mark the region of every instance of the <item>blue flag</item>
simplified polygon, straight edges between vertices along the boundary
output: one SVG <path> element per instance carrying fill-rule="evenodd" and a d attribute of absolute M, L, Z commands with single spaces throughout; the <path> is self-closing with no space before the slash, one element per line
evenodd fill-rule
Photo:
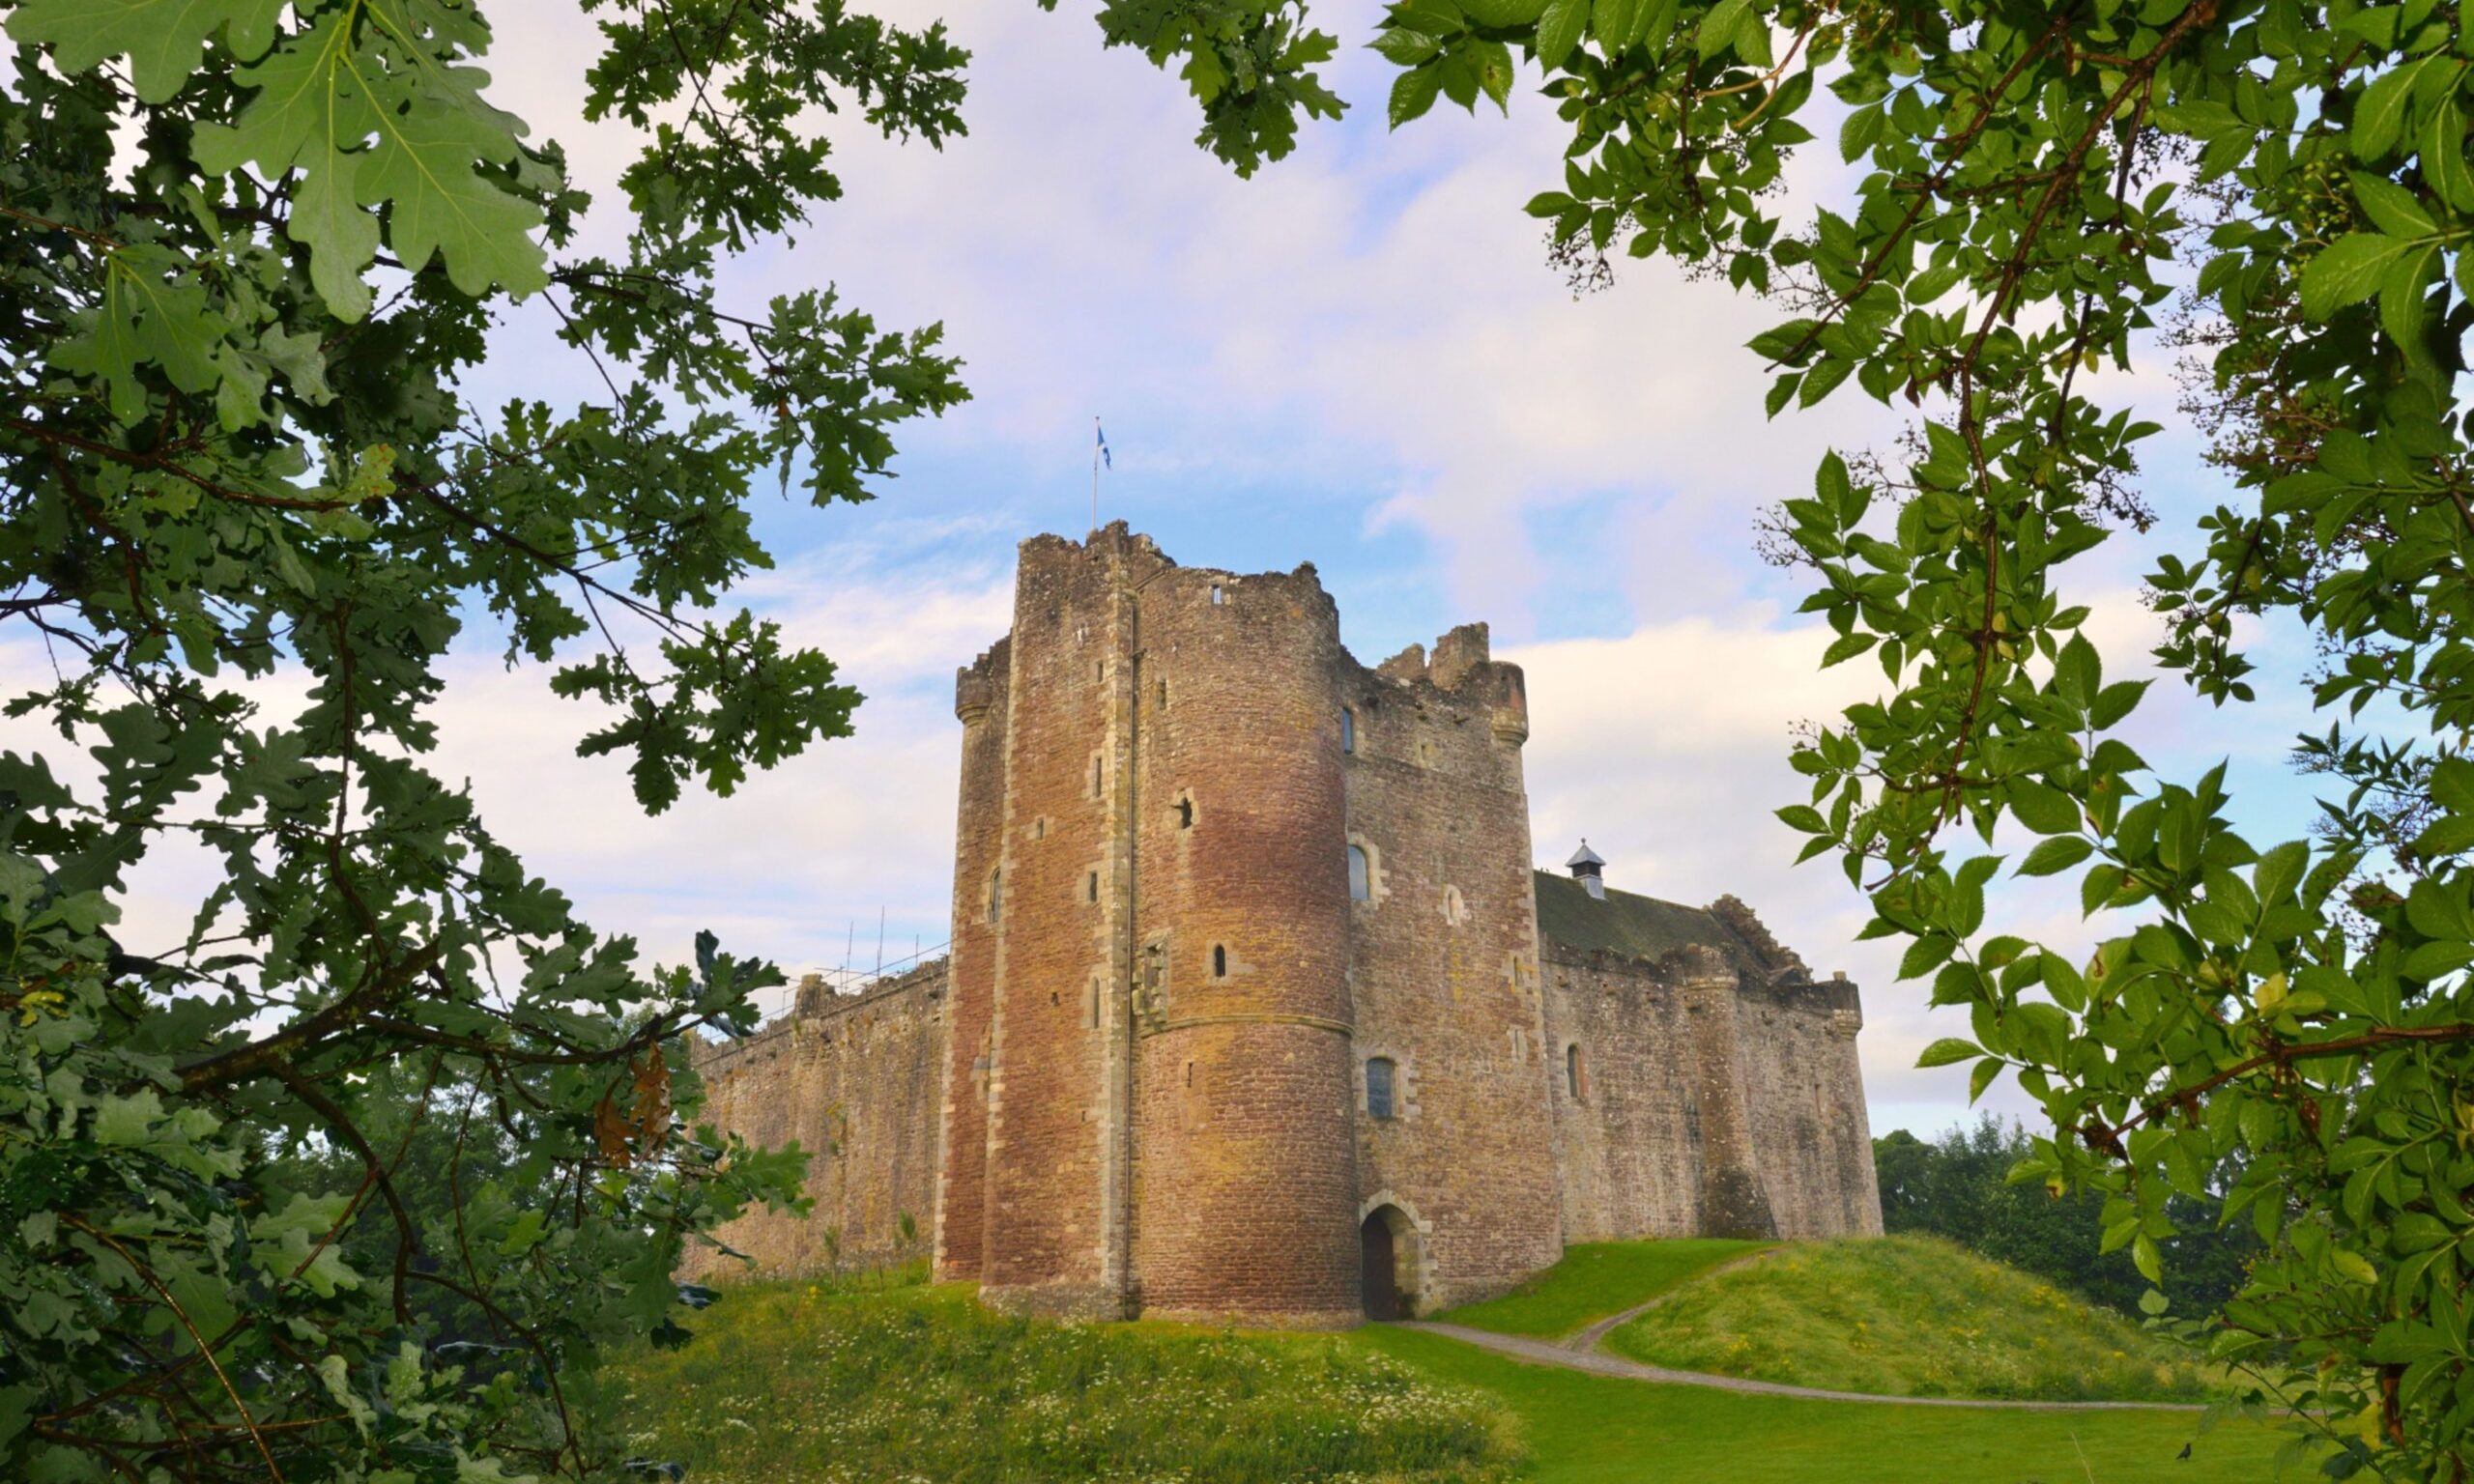
<path fill-rule="evenodd" d="M 1112 461 L 1105 436 L 1096 417 L 1095 420 L 1095 435 L 1097 442 L 1097 450 L 1105 466 L 1112 471 Z"/>

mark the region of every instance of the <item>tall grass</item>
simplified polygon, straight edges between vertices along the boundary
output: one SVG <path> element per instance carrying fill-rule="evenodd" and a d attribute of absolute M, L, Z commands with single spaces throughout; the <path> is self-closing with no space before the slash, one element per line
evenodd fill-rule
<path fill-rule="evenodd" d="M 2150 1334 L 2118 1314 L 1939 1239 L 1904 1236 L 1797 1244 L 1754 1264 L 1694 1282 L 1609 1336 L 1608 1347 L 1637 1360 L 1679 1368 L 1881 1394 L 2062 1400 L 2201 1400 L 2220 1379 L 2189 1352 Z"/>
<path fill-rule="evenodd" d="M 690 1478 L 716 1484 L 1040 1480 L 1232 1484 L 1488 1484 L 1512 1477 L 1524 1455 L 1510 1416 L 1483 1393 L 1431 1382 L 1400 1362 L 1332 1336 L 1246 1336 L 1152 1325 L 1059 1326 L 989 1315 L 958 1288 L 851 1292 L 848 1286 L 816 1282 L 734 1285 L 702 1318 L 701 1332 L 681 1350 L 633 1355 L 619 1365 L 619 1403 L 632 1448 L 645 1457 L 687 1464 Z"/>

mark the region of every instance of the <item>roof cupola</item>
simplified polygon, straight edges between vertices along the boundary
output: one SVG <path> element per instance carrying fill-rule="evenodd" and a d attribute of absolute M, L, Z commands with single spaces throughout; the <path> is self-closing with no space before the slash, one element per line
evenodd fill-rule
<path fill-rule="evenodd" d="M 1579 881 L 1593 899 L 1605 900 L 1605 891 L 1601 871 L 1606 861 L 1590 848 L 1584 837 L 1579 848 L 1567 863 L 1573 877 Z"/>

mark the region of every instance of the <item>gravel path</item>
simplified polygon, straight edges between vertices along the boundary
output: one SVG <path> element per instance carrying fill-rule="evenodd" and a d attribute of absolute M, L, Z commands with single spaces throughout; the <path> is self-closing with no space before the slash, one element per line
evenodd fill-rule
<path fill-rule="evenodd" d="M 1712 1277 L 1774 1257 L 1785 1248 L 1771 1246 L 1740 1256 L 1696 1272 L 1675 1287 L 1635 1306 L 1595 1323 L 1559 1342 L 1566 1348 L 1580 1353 L 1597 1353 L 1603 1339 L 1616 1328 L 1644 1313 L 1659 1306 L 1686 1287 Z"/>
<path fill-rule="evenodd" d="M 2205 1409 L 2192 1404 L 2111 1401 L 2055 1402 L 1881 1395 L 1839 1391 L 1652 1366 L 1563 1343 L 1502 1334 L 1437 1322 L 1401 1322 L 1399 1327 L 1437 1334 L 1484 1348 L 1519 1360 L 1601 1375 L 1672 1384 L 1692 1385 L 1748 1394 L 1774 1395 L 1799 1399 L 1942 1408 L 2072 1412 L 2148 1411 L 2198 1413 Z M 1629 1314 L 1602 1323 L 1608 1329 Z"/>

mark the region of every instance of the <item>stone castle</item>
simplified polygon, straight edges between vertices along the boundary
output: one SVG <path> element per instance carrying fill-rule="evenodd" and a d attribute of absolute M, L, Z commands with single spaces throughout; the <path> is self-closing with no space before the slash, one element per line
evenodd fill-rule
<path fill-rule="evenodd" d="M 1073 1317 L 1163 1316 L 1320 1327 L 1437 1309 L 1503 1291 L 1579 1241 L 1711 1233 L 1796 1239 L 1882 1229 L 1857 1057 L 1858 993 L 1842 976 L 1819 982 L 1732 897 L 1696 909 L 1612 890 L 1585 844 L 1566 877 L 1534 870 L 1522 758 L 1528 725 L 1522 671 L 1489 657 L 1485 627 L 1471 624 L 1367 670 L 1339 644 L 1337 609 L 1310 567 L 1258 576 L 1183 567 L 1118 524 L 1079 544 L 1045 535 L 1022 544 L 1012 631 L 958 674 L 963 747 L 949 956 L 847 996 L 811 978 L 789 1015 L 699 1056 L 714 1120 L 758 1141 L 812 1151 L 810 1220 L 752 1213 L 721 1234 L 763 1270 L 792 1271 L 932 1253 L 938 1278 L 976 1280 L 992 1305 Z"/>

